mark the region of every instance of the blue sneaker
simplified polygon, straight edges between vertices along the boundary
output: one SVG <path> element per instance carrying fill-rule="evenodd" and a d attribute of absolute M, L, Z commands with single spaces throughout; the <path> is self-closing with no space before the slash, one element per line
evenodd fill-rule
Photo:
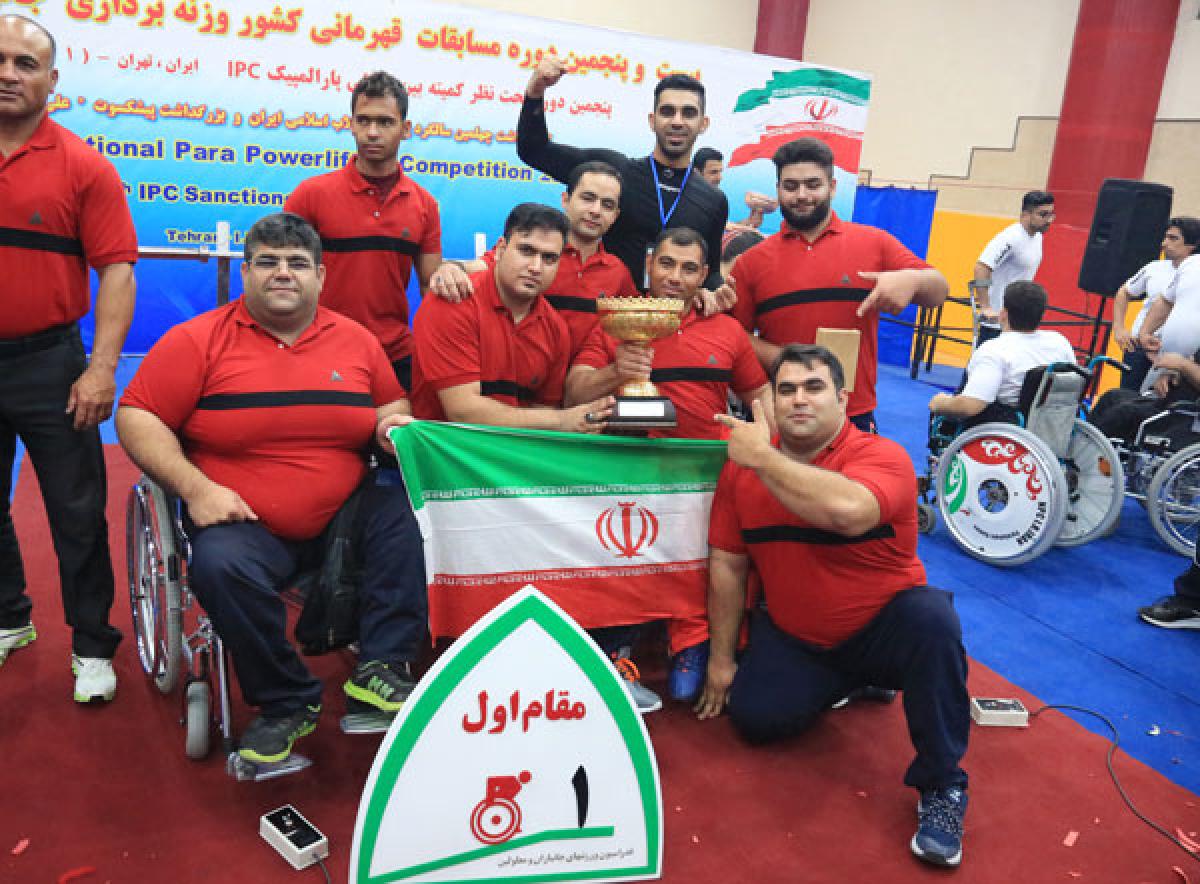
<path fill-rule="evenodd" d="M 676 701 L 690 702 L 698 696 L 704 685 L 709 657 L 709 643 L 707 641 L 684 649 L 673 657 L 668 682 L 669 695 Z"/>
<path fill-rule="evenodd" d="M 967 795 L 963 789 L 956 787 L 922 790 L 917 809 L 919 826 L 910 844 L 912 852 L 919 858 L 929 863 L 947 867 L 958 867 L 962 858 L 963 821 L 967 805 Z"/>

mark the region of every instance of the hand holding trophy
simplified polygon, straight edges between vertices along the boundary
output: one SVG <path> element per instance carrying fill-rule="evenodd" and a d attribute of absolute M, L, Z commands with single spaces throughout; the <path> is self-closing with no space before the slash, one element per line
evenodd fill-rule
<path fill-rule="evenodd" d="M 624 343 L 648 344 L 673 333 L 679 328 L 686 303 L 680 298 L 621 297 L 617 298 L 598 298 L 596 303 L 600 324 L 609 335 Z M 614 432 L 655 430 L 676 427 L 675 408 L 670 399 L 661 395 L 649 378 L 624 383 L 619 389 L 613 414 L 608 420 L 608 427 Z"/>

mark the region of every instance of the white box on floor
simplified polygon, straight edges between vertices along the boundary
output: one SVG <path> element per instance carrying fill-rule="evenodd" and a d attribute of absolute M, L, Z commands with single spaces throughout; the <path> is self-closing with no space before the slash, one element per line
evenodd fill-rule
<path fill-rule="evenodd" d="M 988 726 L 1028 727 L 1028 712 L 1020 700 L 1013 698 L 994 698 L 972 697 L 970 705 L 971 717 L 979 725 Z"/>

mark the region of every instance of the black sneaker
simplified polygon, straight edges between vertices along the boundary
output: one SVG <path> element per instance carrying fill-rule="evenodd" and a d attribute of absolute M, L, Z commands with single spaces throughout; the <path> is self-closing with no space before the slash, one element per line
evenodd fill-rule
<path fill-rule="evenodd" d="M 918 828 L 910 844 L 912 852 L 919 858 L 929 863 L 941 866 L 956 867 L 961 863 L 962 852 L 963 821 L 967 805 L 967 794 L 962 788 L 952 787 L 922 791 L 918 804 Z"/>
<path fill-rule="evenodd" d="M 1167 629 L 1200 629 L 1200 611 L 1185 602 L 1175 595 L 1164 597 L 1151 605 L 1139 608 L 1138 613 L 1139 617 L 1150 624 Z"/>
<path fill-rule="evenodd" d="M 271 763 L 283 761 L 289 756 L 296 740 L 311 733 L 315 730 L 321 709 L 319 705 L 305 707 L 284 717 L 269 717 L 262 715 L 254 719 L 241 738 L 238 755 L 245 760 L 260 763 Z"/>
<path fill-rule="evenodd" d="M 410 665 L 405 663 L 391 665 L 377 660 L 359 664 L 342 688 L 347 696 L 381 711 L 393 713 L 400 709 L 415 687 Z"/>

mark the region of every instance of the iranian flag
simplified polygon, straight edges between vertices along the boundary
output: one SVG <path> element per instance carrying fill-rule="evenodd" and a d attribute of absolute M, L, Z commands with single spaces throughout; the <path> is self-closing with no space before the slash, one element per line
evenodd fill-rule
<path fill-rule="evenodd" d="M 708 517 L 716 481 L 725 460 L 725 443 L 699 440 L 647 440 L 416 421 L 391 433 L 424 544 L 433 635 L 457 636 L 509 595 L 530 582 L 571 614 L 584 628 L 704 614 L 706 605 Z"/>
<path fill-rule="evenodd" d="M 807 67 L 797 70 L 774 73 L 764 85 L 741 93 L 736 102 L 731 119 L 739 146 L 732 151 L 728 166 L 739 166 L 761 158 L 770 159 L 781 145 L 801 137 L 810 136 L 824 141 L 833 150 L 836 167 L 857 176 L 871 83 L 869 79 L 826 68 Z"/>

